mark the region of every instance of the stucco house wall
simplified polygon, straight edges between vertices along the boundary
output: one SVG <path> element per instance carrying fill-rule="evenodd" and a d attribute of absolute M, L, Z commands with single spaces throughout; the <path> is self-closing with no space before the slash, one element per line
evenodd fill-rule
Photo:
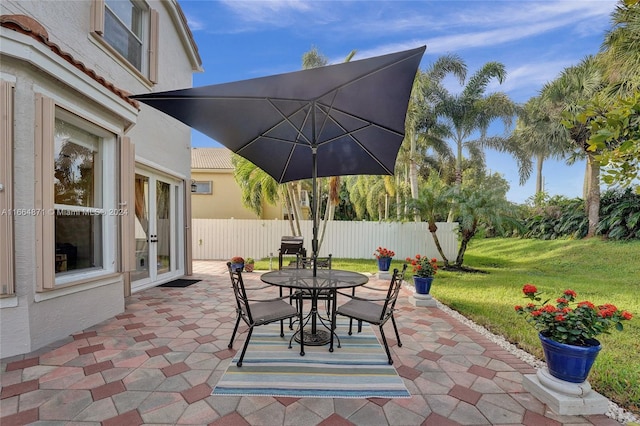
<path fill-rule="evenodd" d="M 193 72 L 200 71 L 201 59 L 176 0 L 145 2 L 151 17 L 158 16 L 157 75 L 136 71 L 106 45 L 94 28 L 95 11 L 105 7 L 102 0 L 64 1 L 4 1 L 0 2 L 0 81 L 3 116 L 0 172 L 0 227 L 4 238 L 0 241 L 0 254 L 4 260 L 0 269 L 0 358 L 32 351 L 94 325 L 124 311 L 126 294 L 186 274 L 190 269 L 188 233 L 190 199 L 190 128 L 128 98 L 127 94 L 191 87 Z M 89 214 L 101 216 L 97 226 L 98 265 L 78 271 L 63 269 L 54 261 L 55 221 L 60 209 L 54 206 L 54 118 L 85 126 L 99 137 L 101 161 L 94 166 L 100 182 L 104 205 Z M 173 263 L 169 272 L 159 279 L 147 279 L 137 288 L 130 278 L 135 266 L 134 240 L 130 231 L 134 226 L 134 175 L 140 171 L 171 182 L 174 230 Z"/>

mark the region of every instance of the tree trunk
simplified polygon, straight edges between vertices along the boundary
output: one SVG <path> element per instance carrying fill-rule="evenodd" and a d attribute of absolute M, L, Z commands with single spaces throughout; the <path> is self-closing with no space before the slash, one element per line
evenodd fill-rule
<path fill-rule="evenodd" d="M 475 234 L 477 230 L 477 222 L 474 221 L 471 230 L 461 232 L 462 237 L 459 249 L 456 260 L 456 266 L 461 267 L 463 263 L 464 259 L 464 255 L 468 246 L 469 242 Z"/>
<path fill-rule="evenodd" d="M 535 194 L 537 195 L 543 192 L 544 191 L 543 180 L 543 173 L 542 175 L 544 156 L 542 155 L 538 155 L 537 157 L 536 172 L 536 183 Z"/>
<path fill-rule="evenodd" d="M 384 216 L 385 220 L 388 220 L 389 218 L 389 194 L 385 193 L 385 202 L 384 211 L 385 209 Z"/>
<path fill-rule="evenodd" d="M 300 218 L 299 197 L 296 197 L 293 189 L 291 184 L 287 184 L 287 189 L 292 203 L 292 207 L 297 233 L 294 229 L 294 236 L 301 236 Z"/>
<path fill-rule="evenodd" d="M 286 184 L 285 199 L 285 204 L 287 208 L 287 219 L 290 226 L 291 231 L 291 235 L 296 236 L 296 234 L 294 226 L 294 222 L 292 217 L 294 209 L 293 208 L 293 202 L 291 198 L 291 194 L 289 192 L 289 186 L 290 185 Z"/>
<path fill-rule="evenodd" d="M 463 143 L 462 136 L 458 133 L 456 137 L 457 155 L 456 159 L 455 180 L 455 187 L 456 193 L 460 189 L 462 182 L 462 177 Z M 447 219 L 448 224 L 454 222 L 454 216 L 457 203 L 454 200 L 451 205 Z"/>
<path fill-rule="evenodd" d="M 412 130 L 409 136 L 411 144 L 410 147 L 409 176 L 411 195 L 413 199 L 418 199 L 418 180 L 417 165 L 415 159 L 417 148 L 417 134 Z M 422 220 L 418 214 L 414 214 L 414 222 L 419 222 Z"/>
<path fill-rule="evenodd" d="M 400 177 L 396 174 L 395 178 L 396 180 L 396 188 L 399 188 L 396 191 L 396 220 L 400 220 L 402 211 L 401 208 L 401 201 L 402 201 L 400 192 L 399 187 L 400 189 Z"/>
<path fill-rule="evenodd" d="M 430 222 L 428 223 L 429 227 L 429 230 L 432 236 L 438 252 L 443 260 L 445 266 L 449 266 L 449 262 L 448 259 L 444 253 L 438 238 L 437 233 L 436 233 L 438 228 L 437 227 L 436 222 Z"/>
<path fill-rule="evenodd" d="M 329 221 L 333 220 L 334 215 L 335 211 L 335 205 L 328 199 L 323 220 L 322 225 L 321 235 L 318 242 L 318 251 L 319 253 L 323 242 L 326 230 L 327 224 Z"/>
<path fill-rule="evenodd" d="M 586 203 L 588 198 L 589 188 L 591 177 L 591 171 L 588 159 L 587 160 L 585 164 L 585 173 L 583 185 L 583 192 L 582 197 L 584 201 L 585 199 L 585 212 L 587 208 L 587 203 Z"/>
<path fill-rule="evenodd" d="M 589 167 L 589 184 L 586 207 L 589 225 L 588 226 L 588 231 L 586 237 L 592 237 L 596 235 L 596 231 L 599 221 L 600 195 L 600 182 L 599 178 L 600 172 L 600 165 L 594 154 L 592 152 L 588 153 L 587 163 Z"/>

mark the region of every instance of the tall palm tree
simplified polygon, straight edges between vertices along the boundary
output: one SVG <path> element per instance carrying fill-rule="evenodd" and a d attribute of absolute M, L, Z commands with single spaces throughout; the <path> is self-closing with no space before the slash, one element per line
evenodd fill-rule
<path fill-rule="evenodd" d="M 409 141 L 409 178 L 412 199 L 418 199 L 418 160 L 424 155 L 424 151 L 431 145 L 436 151 L 447 152 L 442 136 L 450 136 L 447 130 L 438 125 L 432 106 L 427 100 L 432 92 L 436 92 L 441 90 L 443 80 L 446 76 L 452 74 L 462 85 L 466 77 L 466 65 L 459 56 L 451 54 L 440 57 L 423 72 L 419 70 L 416 75 L 407 113 L 405 139 Z M 414 220 L 419 221 L 419 215 Z"/>
<path fill-rule="evenodd" d="M 610 85 L 611 93 L 622 97 L 626 97 L 640 90 L 640 0 L 621 0 L 612 15 L 612 29 L 607 32 L 601 48 L 601 61 L 604 67 L 604 76 Z"/>
<path fill-rule="evenodd" d="M 566 130 L 561 124 L 552 122 L 548 112 L 549 105 L 546 104 L 542 97 L 537 96 L 528 100 L 520 111 L 515 129 L 510 137 L 513 143 L 521 147 L 525 155 L 536 158 L 536 180 L 535 195 L 539 196 L 544 190 L 543 185 L 543 164 L 545 159 L 550 158 L 560 159 L 570 154 L 572 150 Z M 521 183 L 528 179 L 531 172 L 531 167 L 520 173 Z"/>
<path fill-rule="evenodd" d="M 589 56 L 578 65 L 564 69 L 558 78 L 544 86 L 541 93 L 543 100 L 547 105 L 551 120 L 558 125 L 564 122 L 568 129 L 567 134 L 575 152 L 587 157 L 586 186 L 587 190 L 586 203 L 586 210 L 589 221 L 587 237 L 594 237 L 599 220 L 600 194 L 600 164 L 598 158 L 598 152 L 590 150 L 588 141 L 590 134 L 585 124 L 580 122 L 577 117 L 584 109 L 584 105 L 605 87 L 600 66 L 594 56 Z"/>
<path fill-rule="evenodd" d="M 496 119 L 501 119 L 506 127 L 510 127 L 517 106 L 510 100 L 506 94 L 499 92 L 486 94 L 487 85 L 494 79 L 501 84 L 506 77 L 506 71 L 504 65 L 498 62 L 489 62 L 470 77 L 462 91 L 458 94 L 451 93 L 442 86 L 434 87 L 429 94 L 436 116 L 447 123 L 452 130 L 454 143 L 456 148 L 456 183 L 458 187 L 462 183 L 462 176 L 463 149 L 473 145 L 481 145 L 487 143 L 486 133 L 491 123 Z M 475 140 L 470 140 L 473 134 L 479 131 L 481 136 Z M 496 139 L 490 145 L 498 146 Z"/>

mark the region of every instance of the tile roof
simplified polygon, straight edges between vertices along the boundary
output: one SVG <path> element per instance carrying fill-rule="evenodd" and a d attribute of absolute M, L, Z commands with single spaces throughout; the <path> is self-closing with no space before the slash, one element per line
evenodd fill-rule
<path fill-rule="evenodd" d="M 232 169 L 234 168 L 231 161 L 232 153 L 228 148 L 193 148 L 191 151 L 191 169 Z"/>
<path fill-rule="evenodd" d="M 2 15 L 0 18 L 0 26 L 16 31 L 29 36 L 49 47 L 52 51 L 108 89 L 129 104 L 139 109 L 139 102 L 128 97 L 131 93 L 119 88 L 76 59 L 69 53 L 64 51 L 56 44 L 49 40 L 48 32 L 37 20 L 25 15 Z"/>

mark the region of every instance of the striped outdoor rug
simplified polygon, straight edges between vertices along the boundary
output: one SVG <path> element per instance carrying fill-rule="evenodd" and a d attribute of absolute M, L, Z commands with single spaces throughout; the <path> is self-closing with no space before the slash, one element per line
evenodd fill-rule
<path fill-rule="evenodd" d="M 299 356 L 299 345 L 294 340 L 292 349 L 287 349 L 291 331 L 282 338 L 279 335 L 279 323 L 255 328 L 241 368 L 236 366 L 244 340 L 242 334 L 233 345 L 238 351 L 227 370 L 213 390 L 211 395 L 341 398 L 409 398 L 410 394 L 394 367 L 389 364 L 383 347 L 369 325 L 364 324 L 362 332 L 348 336 L 348 321 L 338 322 L 337 332 L 341 339 L 342 347 L 334 346 L 334 353 L 329 353 L 328 346 L 305 346 L 305 356 Z"/>

